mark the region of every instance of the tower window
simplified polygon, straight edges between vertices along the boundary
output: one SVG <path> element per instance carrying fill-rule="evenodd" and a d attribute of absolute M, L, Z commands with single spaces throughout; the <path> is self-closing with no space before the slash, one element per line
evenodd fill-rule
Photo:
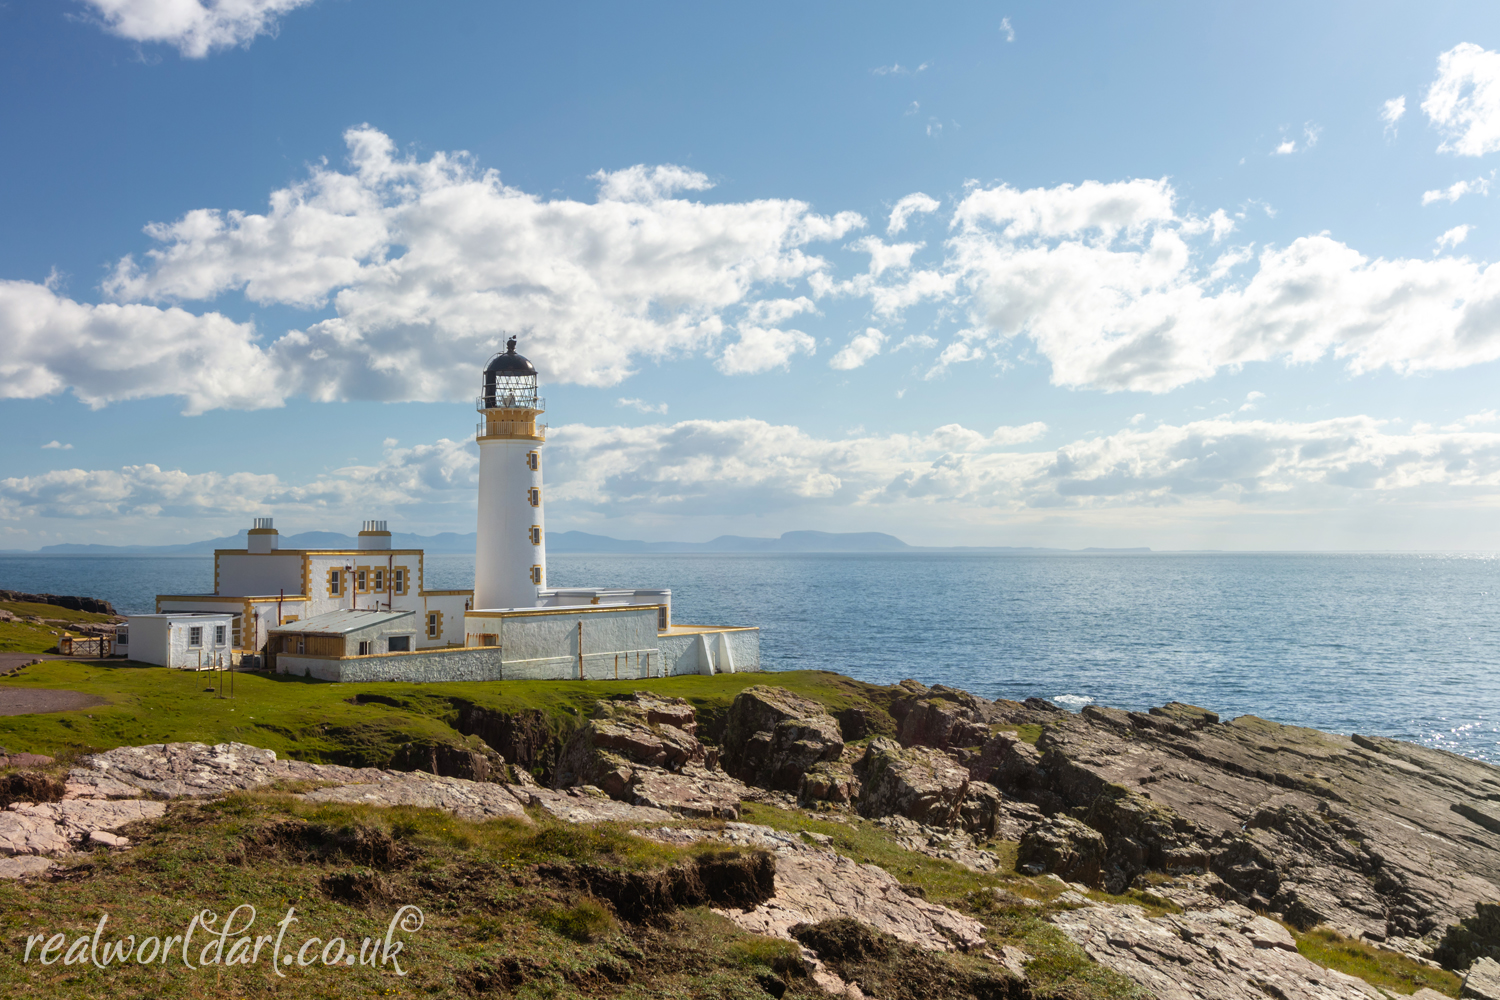
<path fill-rule="evenodd" d="M 539 452 L 534 450 L 527 453 L 526 458 L 527 467 L 534 472 L 539 470 Z"/>
<path fill-rule="evenodd" d="M 530 540 L 533 545 L 541 545 L 543 538 L 543 531 L 541 526 L 533 524 L 529 530 L 529 536 Z"/>
<path fill-rule="evenodd" d="M 533 487 L 528 490 L 528 501 L 532 507 L 539 507 L 541 502 L 541 491 L 539 487 Z"/>
<path fill-rule="evenodd" d="M 543 568 L 539 565 L 532 565 L 530 572 L 531 582 L 536 585 L 541 585 L 543 581 Z"/>

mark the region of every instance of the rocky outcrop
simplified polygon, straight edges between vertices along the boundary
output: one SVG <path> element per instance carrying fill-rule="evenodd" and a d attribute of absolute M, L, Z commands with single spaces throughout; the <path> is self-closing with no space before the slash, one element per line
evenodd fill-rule
<path fill-rule="evenodd" d="M 77 611 L 118 616 L 110 602 L 98 598 L 45 594 L 37 594 L 5 590 L 0 590 L 0 601 L 51 605 Z"/>
<path fill-rule="evenodd" d="M 1032 826 L 1020 839 L 1017 857 L 1017 869 L 1032 875 L 1050 872 L 1069 882 L 1076 882 L 1098 888 L 1104 883 L 1104 868 L 1108 851 L 1104 837 L 1095 829 L 1070 817 L 1059 815 Z"/>
<path fill-rule="evenodd" d="M 508 787 L 491 783 L 425 775 L 419 772 L 395 780 L 358 784 L 344 784 L 312 791 L 298 796 L 306 801 L 319 802 L 361 803 L 382 806 L 408 806 L 441 810 L 467 820 L 478 821 L 504 817 L 532 824 L 522 805 Z"/>
<path fill-rule="evenodd" d="M 696 724 L 691 706 L 683 699 L 663 699 L 639 691 L 630 696 L 601 702 L 592 719 L 574 732 L 560 755 L 554 786 L 559 789 L 582 785 L 596 786 L 616 800 L 692 815 L 735 818 L 746 788 L 739 782 L 709 768 L 709 752 L 695 737 Z"/>
<path fill-rule="evenodd" d="M 1116 890 L 1145 870 L 1216 873 L 1236 901 L 1305 927 L 1322 924 L 1408 952 L 1429 953 L 1447 926 L 1474 912 L 1475 904 L 1500 899 L 1500 818 L 1493 802 L 1500 801 L 1500 769 L 1447 753 L 1380 737 L 1341 736 L 1244 717 L 1226 722 L 1201 707 L 1173 704 L 1142 713 L 1090 706 L 1080 714 L 1049 716 L 1033 749 L 1021 743 L 987 744 L 988 775 L 1005 794 L 1028 800 L 1046 812 L 1080 817 L 1100 832 L 1106 843 L 1103 884 Z"/>
<path fill-rule="evenodd" d="M 48 803 L 13 803 L 0 814 L 0 855 L 45 855 L 65 853 L 86 842 L 94 834 L 111 832 L 140 820 L 161 818 L 167 808 L 163 802 L 137 800 L 115 801 L 74 800 Z M 120 838 L 112 841 L 107 839 L 95 841 L 113 846 L 127 846 L 128 842 Z"/>
<path fill-rule="evenodd" d="M 41 767 L 54 763 L 54 758 L 44 755 L 34 754 L 26 752 L 11 752 L 0 746 L 0 768 L 25 767 Z"/>
<path fill-rule="evenodd" d="M 822 802 L 845 806 L 852 804 L 859 798 L 862 786 L 851 765 L 841 761 L 820 761 L 801 776 L 797 791 L 799 804 L 810 806 Z"/>
<path fill-rule="evenodd" d="M 844 743 L 839 723 L 818 703 L 779 688 L 755 684 L 737 695 L 728 713 L 723 738 L 723 766 L 726 772 L 746 783 L 769 789 L 798 792 L 804 774 L 820 763 L 837 761 L 843 753 Z"/>
<path fill-rule="evenodd" d="M 971 780 L 968 772 L 945 753 L 925 747 L 903 747 L 891 740 L 876 738 L 870 742 L 864 755 L 854 769 L 862 784 L 857 804 L 858 813 L 867 817 L 902 815 L 926 826 L 943 827 L 959 826 L 972 833 L 993 837 L 998 829 L 1003 811 L 1003 797 L 993 786 Z"/>
<path fill-rule="evenodd" d="M 1490 958 L 1482 958 L 1473 964 L 1464 978 L 1460 997 L 1476 1000 L 1500 1000 L 1500 963 Z"/>
<path fill-rule="evenodd" d="M 407 772 L 279 760 L 274 751 L 237 743 L 210 745 L 198 743 L 170 743 L 118 748 L 99 754 L 85 756 L 70 770 L 65 787 L 68 798 L 129 799 L 148 797 L 165 799 L 217 797 L 233 791 L 265 787 L 281 781 L 311 781 L 364 784 L 405 779 Z"/>
<path fill-rule="evenodd" d="M 1151 991 L 1158 1000 L 1264 1000 L 1268 996 L 1297 1000 L 1382 1000 L 1382 994 L 1364 981 L 1317 965 L 1298 954 L 1292 936 L 1280 925 L 1239 905 L 1227 904 L 1217 909 L 1150 918 L 1137 906 L 1086 906 L 1053 916 L 1052 922 L 1099 963 L 1123 974 Z"/>
<path fill-rule="evenodd" d="M 716 910 L 747 932 L 790 939 L 792 926 L 847 916 L 923 949 L 946 951 L 974 949 L 984 944 L 983 927 L 978 921 L 943 906 L 907 894 L 896 879 L 878 866 L 861 864 L 767 827 L 728 822 L 723 830 L 669 829 L 637 832 L 670 843 L 720 841 L 733 846 L 765 849 L 776 854 L 774 897 L 752 909 Z"/>

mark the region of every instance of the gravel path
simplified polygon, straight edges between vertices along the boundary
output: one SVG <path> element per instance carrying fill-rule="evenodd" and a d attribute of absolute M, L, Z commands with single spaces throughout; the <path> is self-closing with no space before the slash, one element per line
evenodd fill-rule
<path fill-rule="evenodd" d="M 0 716 L 67 711 L 107 704 L 106 699 L 70 690 L 23 688 L 0 685 Z"/>

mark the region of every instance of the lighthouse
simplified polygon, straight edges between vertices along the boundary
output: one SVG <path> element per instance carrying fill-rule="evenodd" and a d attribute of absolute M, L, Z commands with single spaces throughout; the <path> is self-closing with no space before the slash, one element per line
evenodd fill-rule
<path fill-rule="evenodd" d="M 477 408 L 481 416 L 476 433 L 480 454 L 474 609 L 535 607 L 546 577 L 541 451 L 546 427 L 536 421 L 546 408 L 538 393 L 538 377 L 534 365 L 516 352 L 516 338 L 509 338 L 506 351 L 493 357 L 484 370 Z"/>

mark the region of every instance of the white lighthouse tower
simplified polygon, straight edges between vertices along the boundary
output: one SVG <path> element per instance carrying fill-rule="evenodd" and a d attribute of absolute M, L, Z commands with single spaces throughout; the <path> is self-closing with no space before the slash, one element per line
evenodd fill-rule
<path fill-rule="evenodd" d="M 541 450 L 546 427 L 536 421 L 546 407 L 538 394 L 537 370 L 526 358 L 516 353 L 516 339 L 511 337 L 505 353 L 496 355 L 486 367 L 477 408 L 482 416 L 476 434 L 480 455 L 474 609 L 535 607 L 546 577 Z"/>

